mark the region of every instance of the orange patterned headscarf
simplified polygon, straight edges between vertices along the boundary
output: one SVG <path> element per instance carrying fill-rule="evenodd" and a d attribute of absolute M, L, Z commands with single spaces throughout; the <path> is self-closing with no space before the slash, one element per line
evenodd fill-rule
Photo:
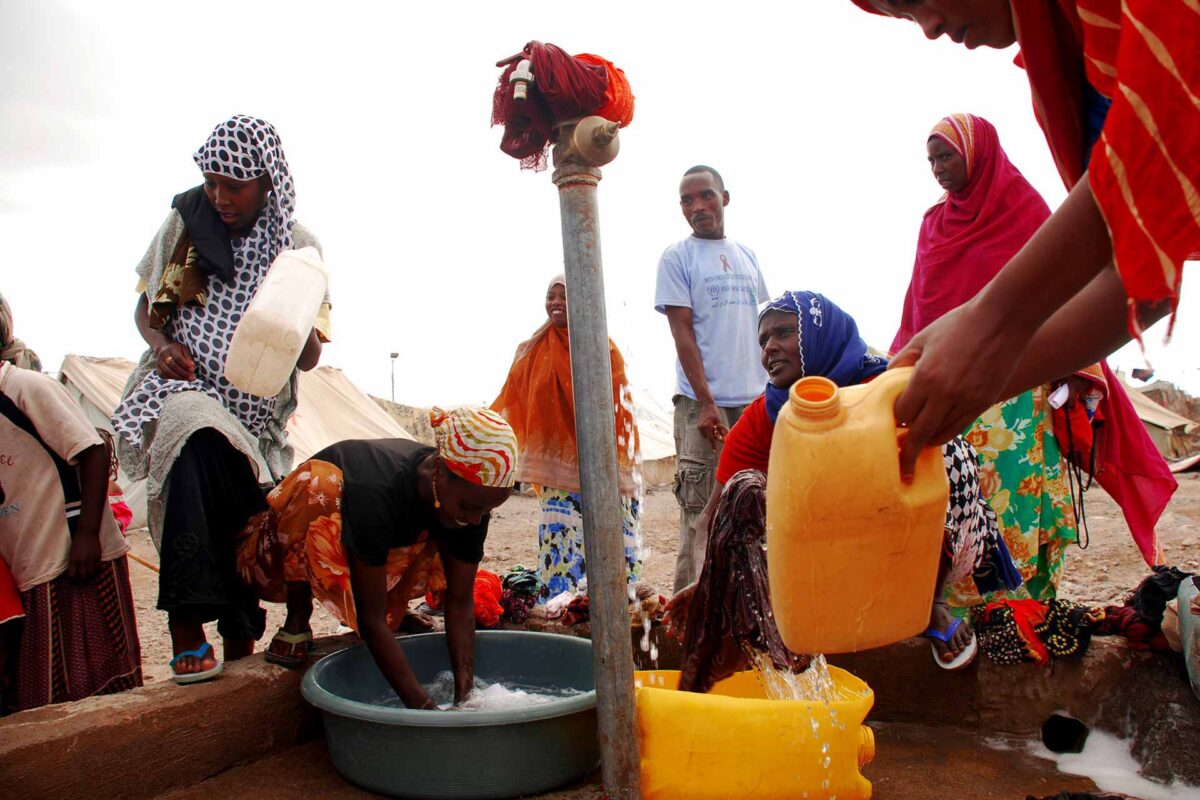
<path fill-rule="evenodd" d="M 929 138 L 939 138 L 955 151 L 965 162 L 967 181 L 971 180 L 977 158 L 975 119 L 973 115 L 962 113 L 956 113 L 944 118 L 937 123 L 929 134 Z"/>
<path fill-rule="evenodd" d="M 516 435 L 511 427 L 500 415 L 489 409 L 461 408 L 448 411 L 435 407 L 430 412 L 430 420 L 435 436 L 437 449 L 448 469 L 461 478 L 478 485 L 509 489 L 515 481 L 518 446 Z"/>

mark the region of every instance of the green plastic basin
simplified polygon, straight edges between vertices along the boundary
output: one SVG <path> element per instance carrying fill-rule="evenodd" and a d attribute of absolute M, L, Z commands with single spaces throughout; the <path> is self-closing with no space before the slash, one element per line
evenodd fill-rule
<path fill-rule="evenodd" d="M 365 789 L 400 798 L 507 798 L 547 791 L 587 775 L 599 762 L 591 641 L 582 638 L 520 631 L 478 631 L 475 642 L 475 674 L 482 680 L 584 692 L 540 705 L 508 710 L 434 712 L 384 706 L 373 703 L 391 691 L 364 644 L 331 654 L 310 668 L 302 683 L 303 698 L 324 712 L 324 724 L 331 760 L 341 775 Z M 444 633 L 402 637 L 399 641 L 419 681 L 426 685 L 450 667 Z"/>

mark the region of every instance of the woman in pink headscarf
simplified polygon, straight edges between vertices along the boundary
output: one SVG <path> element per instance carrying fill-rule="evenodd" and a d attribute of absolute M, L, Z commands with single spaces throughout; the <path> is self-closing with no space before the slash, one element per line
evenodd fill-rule
<path fill-rule="evenodd" d="M 942 119 L 929 134 L 926 147 L 932 173 L 946 194 L 926 212 L 922 223 L 911 281 L 905 300 L 901 324 L 891 349 L 899 352 L 911 338 L 940 317 L 973 298 L 1023 246 L 1051 214 L 1046 202 L 1009 160 L 991 123 L 972 114 L 957 114 Z M 1026 583 L 1015 595 L 1043 599 L 1055 596 L 1069 542 L 1079 540 L 1071 495 L 1064 473 L 1067 466 L 1055 435 L 1054 414 L 1047 400 L 1053 386 L 1043 385 L 989 408 L 971 427 L 966 437 L 979 453 L 981 487 L 999 518 L 1004 539 Z M 1102 419 L 1105 448 L 1100 448 L 1096 476 L 1123 506 L 1134 538 L 1149 563 L 1155 554 L 1154 523 L 1162 508 L 1140 508 L 1137 492 L 1121 492 L 1118 465 L 1104 463 L 1117 455 L 1154 452 L 1140 423 L 1121 412 L 1129 403 L 1116 380 L 1101 363 L 1067 380 L 1080 400 L 1073 413 L 1082 416 L 1084 428 Z M 981 602 L 970 584 L 949 587 L 948 600 L 960 607 Z"/>
<path fill-rule="evenodd" d="M 956 114 L 940 120 L 928 136 L 926 148 L 933 175 L 945 193 L 924 215 L 910 284 L 905 300 L 901 323 L 891 348 L 894 354 L 927 325 L 971 299 L 1002 268 L 1051 214 L 1046 202 L 1008 158 L 991 123 L 971 114 Z M 1060 452 L 1053 433 L 1047 386 L 1041 386 L 990 408 L 972 425 L 966 437 L 979 453 L 981 488 L 999 518 L 1001 532 L 1025 583 L 1012 595 L 1040 599 L 1054 596 L 1069 544 L 1078 538 Z M 982 602 L 969 581 L 948 587 L 948 601 L 959 608 Z"/>

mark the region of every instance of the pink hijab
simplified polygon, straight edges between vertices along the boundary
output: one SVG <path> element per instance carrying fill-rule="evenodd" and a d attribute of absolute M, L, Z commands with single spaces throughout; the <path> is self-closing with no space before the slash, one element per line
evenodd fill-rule
<path fill-rule="evenodd" d="M 958 194 L 944 196 L 924 214 L 913 271 L 904 304 L 901 324 L 890 349 L 896 353 L 916 334 L 949 311 L 968 301 L 999 272 L 1051 214 L 1045 201 L 1007 157 L 992 123 L 971 114 L 956 114 L 940 120 L 928 137 L 941 139 L 966 161 L 968 185 Z"/>
<path fill-rule="evenodd" d="M 943 140 L 966 161 L 968 184 L 957 195 L 947 195 L 926 212 L 920 232 L 915 263 L 904 306 L 901 325 L 891 348 L 895 354 L 918 332 L 949 311 L 968 301 L 1003 268 L 1050 215 L 1047 204 L 1006 156 L 993 126 L 981 117 L 957 113 L 940 121 L 929 135 Z M 1103 362 L 1077 374 L 1093 381 L 1102 394 L 1096 423 L 1101 439 L 1094 477 L 1121 507 L 1132 536 L 1147 565 L 1161 560 L 1155 526 L 1178 484 L 1139 419 L 1120 381 Z M 1061 430 L 1055 429 L 1056 436 L 1066 451 Z"/>

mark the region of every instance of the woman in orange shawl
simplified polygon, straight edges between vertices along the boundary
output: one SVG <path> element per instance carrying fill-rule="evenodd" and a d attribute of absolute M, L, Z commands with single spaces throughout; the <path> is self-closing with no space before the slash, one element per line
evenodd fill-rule
<path fill-rule="evenodd" d="M 892 362 L 893 366 L 917 364 L 911 383 L 896 404 L 897 418 L 911 428 L 902 451 L 902 468 L 909 472 L 921 447 L 950 439 L 992 403 L 1101 360 L 1177 305 L 1183 262 L 1200 251 L 1200 95 L 1200 7 L 1192 0 L 852 0 L 864 10 L 915 21 L 930 40 L 946 35 L 969 48 L 1021 46 L 1018 63 L 1027 70 L 1037 116 L 1069 193 L 1066 201 L 985 289 L 972 300 L 919 333 Z M 1022 354 L 997 370 L 999 353 Z"/>
<path fill-rule="evenodd" d="M 517 480 L 533 486 L 541 504 L 538 571 L 545 588 L 539 602 L 565 591 L 574 591 L 585 574 L 585 564 L 578 456 L 573 395 L 565 277 L 559 274 L 549 284 L 544 302 L 548 321 L 518 347 L 506 383 L 491 407 L 507 418 L 521 446 Z M 610 354 L 624 540 L 629 582 L 635 581 L 641 572 L 639 516 L 641 494 L 640 447 L 630 391 L 621 354 L 610 339 Z"/>

